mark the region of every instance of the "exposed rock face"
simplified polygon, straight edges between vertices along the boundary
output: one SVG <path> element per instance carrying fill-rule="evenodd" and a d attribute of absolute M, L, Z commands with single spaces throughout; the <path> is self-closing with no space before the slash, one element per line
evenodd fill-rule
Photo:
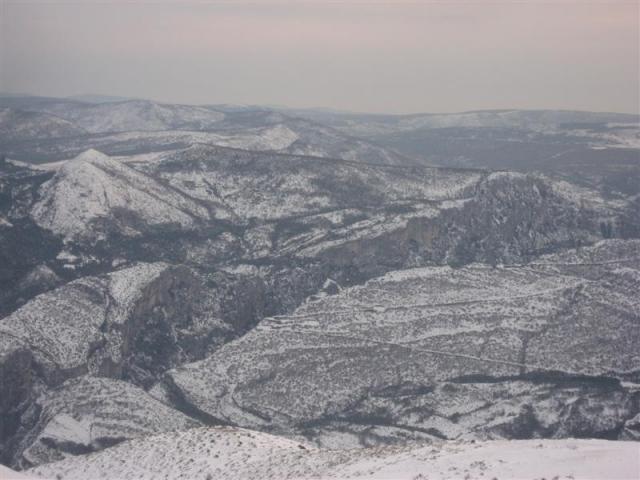
<path fill-rule="evenodd" d="M 439 204 L 435 209 L 385 216 L 358 230 L 354 226 L 353 231 L 345 229 L 344 237 L 340 239 L 340 230 L 327 233 L 329 240 L 321 238 L 306 242 L 297 255 L 320 255 L 326 262 L 352 266 L 367 276 L 383 273 L 391 269 L 431 264 L 447 264 L 459 266 L 476 261 L 492 264 L 526 261 L 542 253 L 560 248 L 592 243 L 598 238 L 598 221 L 601 214 L 613 216 L 613 212 L 582 209 L 554 191 L 552 185 L 537 176 L 501 173 L 492 174 L 478 182 L 464 198 Z"/>
<path fill-rule="evenodd" d="M 56 256 L 63 243 L 50 232 L 37 226 L 29 216 L 32 205 L 36 201 L 38 189 L 42 183 L 50 179 L 51 174 L 20 167 L 7 162 L 0 165 L 0 266 L 0 317 L 5 315 L 30 298 L 59 284 L 51 274 L 42 275 L 55 260 Z"/>
<path fill-rule="evenodd" d="M 17 448 L 16 463 L 22 468 L 58 460 L 68 455 L 76 455 L 102 449 L 127 439 L 163 432 L 186 429 L 199 425 L 197 421 L 154 399 L 145 391 L 126 382 L 106 378 L 83 377 L 69 380 L 60 386 L 44 393 L 31 405 L 22 418 L 36 421 L 31 425 L 23 425 L 21 435 L 22 439 Z"/>
<path fill-rule="evenodd" d="M 34 346 L 34 355 L 44 372 L 47 383 L 54 384 L 78 371 L 91 372 L 96 374 L 108 372 L 113 368 L 121 369 L 128 352 L 127 346 L 123 342 L 124 332 L 136 330 L 130 324 L 133 311 L 144 296 L 144 289 L 155 282 L 170 266 L 162 264 L 138 266 L 116 272 L 105 277 L 87 277 L 70 283 L 52 292 L 41 295 L 2 321 L 3 355 L 20 347 L 18 343 L 7 339 L 19 338 L 23 346 Z M 154 304 L 160 304 L 156 296 Z"/>
<path fill-rule="evenodd" d="M 56 389 L 65 380 L 87 375 L 122 379 L 149 389 L 166 370 L 180 364 L 201 358 L 224 342 L 243 332 L 259 319 L 265 301 L 263 285 L 227 274 L 214 275 L 207 280 L 188 268 L 157 263 L 138 265 L 98 277 L 85 277 L 37 297 L 2 321 L 0 325 L 0 360 L 1 384 L 8 386 L 8 394 L 3 396 L 1 414 L 5 460 L 17 461 L 15 449 L 28 425 L 36 421 L 39 410 L 33 403 L 38 396 L 45 403 L 51 389 Z"/>
<path fill-rule="evenodd" d="M 302 434 L 327 445 L 351 434 L 351 444 L 395 441 L 416 434 L 445 438 L 471 437 L 594 436 L 618 439 L 626 423 L 638 413 L 638 394 L 622 386 L 618 379 L 637 376 L 640 366 L 636 345 L 640 337 L 637 290 L 640 285 L 640 245 L 637 241 L 607 242 L 569 254 L 544 257 L 537 264 L 496 268 L 476 264 L 457 270 L 446 267 L 431 267 L 395 272 L 350 289 L 306 303 L 290 315 L 266 319 L 241 338 L 225 345 L 205 360 L 169 371 L 169 380 L 193 406 L 211 416 L 233 424 L 286 434 Z M 390 434 L 384 427 L 398 429 Z"/>
<path fill-rule="evenodd" d="M 33 355 L 27 348 L 21 348 L 3 356 L 0 365 L 0 383 L 3 387 L 3 393 L 0 399 L 0 450 L 2 454 L 2 463 L 8 463 L 12 461 L 11 454 L 16 433 L 20 427 L 20 418 L 22 414 L 28 407 L 34 395 L 35 373 L 32 369 Z"/>

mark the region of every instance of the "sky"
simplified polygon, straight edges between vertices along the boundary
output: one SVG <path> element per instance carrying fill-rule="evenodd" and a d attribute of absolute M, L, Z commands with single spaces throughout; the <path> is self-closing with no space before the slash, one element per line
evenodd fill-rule
<path fill-rule="evenodd" d="M 61 96 L 92 93 L 152 99 L 176 103 L 205 104 L 229 103 L 329 108 L 361 112 L 394 113 L 443 112 L 506 108 L 591 110 L 638 113 L 640 109 L 640 1 L 555 0 L 551 1 L 367 1 L 286 1 L 56 1 L 0 0 L 0 92 Z"/>

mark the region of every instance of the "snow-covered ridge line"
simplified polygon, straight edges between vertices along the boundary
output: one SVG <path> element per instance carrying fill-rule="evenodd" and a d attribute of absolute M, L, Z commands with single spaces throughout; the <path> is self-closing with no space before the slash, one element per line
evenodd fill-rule
<path fill-rule="evenodd" d="M 148 176 L 95 150 L 88 150 L 74 159 L 65 163 L 57 172 L 53 178 L 41 186 L 41 200 L 33 206 L 32 216 L 39 225 L 69 239 L 89 235 L 94 236 L 99 235 L 92 224 L 103 219 L 110 219 L 121 211 L 127 211 L 149 225 L 166 224 L 174 223 L 190 229 L 199 218 L 208 218 L 208 210 L 187 197 L 167 188 Z"/>

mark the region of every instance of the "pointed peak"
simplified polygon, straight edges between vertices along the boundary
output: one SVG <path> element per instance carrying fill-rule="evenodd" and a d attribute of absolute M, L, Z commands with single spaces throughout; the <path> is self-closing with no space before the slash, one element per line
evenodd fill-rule
<path fill-rule="evenodd" d="M 62 166 L 57 171 L 58 176 L 62 175 L 66 175 L 76 171 L 79 169 L 84 169 L 88 166 L 94 166 L 98 164 L 104 164 L 110 162 L 110 157 L 94 149 L 88 149 L 71 159 L 62 162 Z"/>
<path fill-rule="evenodd" d="M 105 160 L 109 158 L 106 154 L 92 148 L 81 153 L 72 160 L 77 161 L 86 161 L 90 162 L 95 161 Z"/>

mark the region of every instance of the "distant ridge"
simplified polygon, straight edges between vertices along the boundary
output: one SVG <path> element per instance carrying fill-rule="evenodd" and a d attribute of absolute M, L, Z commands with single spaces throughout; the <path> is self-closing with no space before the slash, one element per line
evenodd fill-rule
<path fill-rule="evenodd" d="M 114 96 L 110 95 L 92 94 L 80 94 L 66 97 L 66 99 L 78 101 L 88 103 L 111 103 L 127 101 L 131 100 L 135 100 L 137 98 L 132 97 Z"/>

